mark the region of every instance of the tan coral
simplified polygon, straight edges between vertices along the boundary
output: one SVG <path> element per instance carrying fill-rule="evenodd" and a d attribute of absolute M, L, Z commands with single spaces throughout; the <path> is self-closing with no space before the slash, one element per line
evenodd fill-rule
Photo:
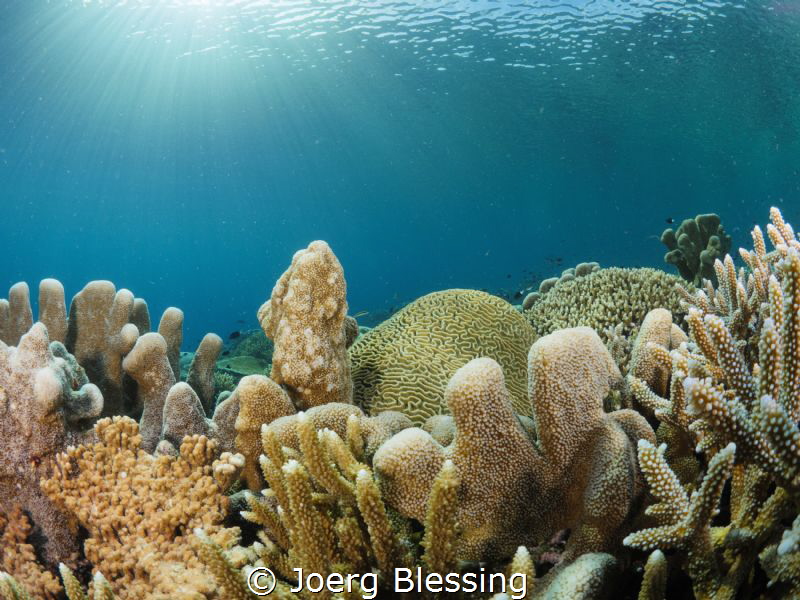
<path fill-rule="evenodd" d="M 401 413 L 390 411 L 383 412 L 373 417 L 368 417 L 356 406 L 348 404 L 330 403 L 309 409 L 303 413 L 317 429 L 328 429 L 336 433 L 342 438 L 346 437 L 349 420 L 353 417 L 357 418 L 358 427 L 364 443 L 364 452 L 368 457 L 372 456 L 382 443 L 398 432 L 411 426 L 411 421 Z M 296 450 L 300 447 L 297 431 L 297 413 L 278 418 L 269 424 L 269 428 L 281 445 L 288 448 Z"/>
<path fill-rule="evenodd" d="M 123 358 L 133 348 L 140 331 L 130 322 L 134 301 L 133 293 L 125 289 L 117 291 L 110 281 L 94 281 L 87 284 L 72 300 L 69 313 L 69 323 L 65 345 L 85 370 L 90 380 L 102 390 L 105 402 L 103 415 L 121 414 L 133 409 L 133 399 L 126 398 L 123 387 Z"/>
<path fill-rule="evenodd" d="M 800 430 L 796 424 L 800 410 L 800 316 L 800 241 L 775 207 L 766 233 L 776 249 L 768 253 L 760 227 L 753 230 L 754 249 L 739 251 L 749 268 L 736 270 L 731 256 L 715 261 L 717 287 L 706 281 L 703 290 L 685 294 L 691 340 L 673 354 L 670 401 L 653 394 L 641 380 L 632 382 L 638 396 L 654 407 L 656 417 L 695 440 L 697 451 L 705 455 L 708 465 L 700 489 L 687 496 L 696 486 L 690 479 L 682 490 L 676 468 L 666 462 L 670 449 L 640 448 L 640 460 L 659 502 L 648 511 L 661 520 L 659 526 L 632 534 L 625 542 L 639 548 L 677 548 L 686 565 L 697 597 L 719 600 L 740 597 L 753 580 L 758 560 L 769 577 L 773 594 L 793 597 L 800 593 L 799 561 L 793 543 L 783 544 L 794 535 L 785 529 L 788 519 L 796 517 L 800 488 Z M 709 526 L 725 480 L 730 475 L 730 495 L 725 495 L 727 522 L 715 527 Z"/>
<path fill-rule="evenodd" d="M 161 437 L 164 406 L 168 392 L 176 382 L 167 353 L 167 344 L 163 337 L 157 333 L 151 332 L 140 337 L 133 348 L 127 355 L 122 364 L 125 371 L 138 384 L 137 395 L 143 408 L 140 424 L 143 441 L 142 446 L 146 452 L 153 452 Z"/>
<path fill-rule="evenodd" d="M 526 355 L 536 336 L 523 317 L 506 301 L 481 291 L 453 289 L 429 294 L 418 299 L 360 338 L 350 350 L 353 372 L 355 402 L 372 415 L 388 410 L 402 411 L 419 426 L 431 415 L 448 413 L 443 394 L 447 383 L 456 371 L 470 360 L 483 356 L 492 358 L 501 364 L 505 372 L 515 411 L 530 415 L 530 408 L 525 395 L 526 378 L 525 373 Z"/>
<path fill-rule="evenodd" d="M 272 380 L 262 375 L 250 375 L 241 379 L 233 394 L 239 405 L 239 410 L 235 425 L 236 432 L 235 443 L 236 449 L 245 456 L 246 463 L 243 475 L 250 490 L 259 492 L 263 487 L 263 481 L 258 464 L 258 458 L 262 451 L 261 440 L 261 425 L 272 423 L 277 418 L 295 413 L 294 407 L 290 399 L 283 389 Z"/>
<path fill-rule="evenodd" d="M 325 241 L 316 241 L 294 255 L 291 266 L 279 279 L 273 290 L 271 298 L 259 312 L 259 321 L 266 334 L 275 344 L 271 376 L 278 383 L 284 385 L 299 409 L 305 409 L 329 402 L 341 402 L 348 403 L 352 401 L 352 383 L 346 345 L 345 321 L 347 314 L 346 287 L 343 268 Z"/>
<path fill-rule="evenodd" d="M 18 347 L 8 347 L 0 342 L 0 456 L 0 497 L 4 508 L 19 504 L 31 515 L 38 536 L 43 537 L 42 548 L 45 558 L 50 565 L 67 558 L 76 550 L 77 541 L 68 521 L 38 488 L 38 478 L 48 475 L 51 459 L 70 444 L 81 442 L 86 437 L 81 428 L 82 424 L 100 414 L 104 401 L 97 387 L 91 383 L 59 342 L 51 345 L 45 327 L 37 322 L 19 341 Z"/>
<path fill-rule="evenodd" d="M 6 515 L 0 510 L 0 573 L 5 572 L 14 577 L 20 586 L 26 589 L 32 594 L 31 598 L 37 600 L 49 600 L 57 598 L 62 589 L 57 579 L 40 564 L 37 560 L 34 548 L 29 539 L 33 529 L 28 519 L 19 507 L 11 509 Z M 0 587 L 0 597 L 3 591 Z"/>
<path fill-rule="evenodd" d="M 30 328 L 33 323 L 32 313 L 30 306 L 30 293 L 28 285 L 22 281 L 13 285 L 9 291 L 9 300 L 0 299 L 0 341 L 12 346 L 17 345 L 20 339 Z"/>
<path fill-rule="evenodd" d="M 164 312 L 159 323 L 158 332 L 165 340 L 167 347 L 167 355 L 176 381 L 181 379 L 180 362 L 180 351 L 183 339 L 182 327 L 184 319 L 184 313 L 180 309 L 173 307 L 169 307 Z"/>
<path fill-rule="evenodd" d="M 200 399 L 205 412 L 209 414 L 213 411 L 215 403 L 215 387 L 213 381 L 213 377 L 216 366 L 216 361 L 222 349 L 223 341 L 218 335 L 209 332 L 202 339 L 195 353 L 187 375 L 186 381 L 194 390 Z"/>
<path fill-rule="evenodd" d="M 524 313 L 538 335 L 545 335 L 564 328 L 580 326 L 590 326 L 600 333 L 621 323 L 626 329 L 625 333 L 630 333 L 633 327 L 642 321 L 647 313 L 654 308 L 667 308 L 679 322 L 683 314 L 680 302 L 682 295 L 674 288 L 683 280 L 659 270 L 646 268 L 605 268 L 580 278 L 560 284 Z"/>
<path fill-rule="evenodd" d="M 640 438 L 655 440 L 647 423 L 633 411 L 603 412 L 603 399 L 621 375 L 596 333 L 587 328 L 575 328 L 547 336 L 534 343 L 529 355 L 529 386 L 538 445 L 534 445 L 513 412 L 500 365 L 488 358 L 475 359 L 455 373 L 445 392 L 457 429 L 454 442 L 445 449 L 424 431 L 414 428 L 400 432 L 380 447 L 373 460 L 389 504 L 407 516 L 422 520 L 431 484 L 446 459 L 454 461 L 461 482 L 458 520 L 464 528 L 459 551 L 460 558 L 481 559 L 509 556 L 520 544 L 534 545 L 560 529 L 573 528 L 566 557 L 613 546 L 621 526 L 628 519 L 639 492 L 633 445 Z"/>
<path fill-rule="evenodd" d="M 222 522 L 227 513 L 228 501 L 224 495 L 241 458 L 225 455 L 212 463 L 216 454 L 215 442 L 202 436 L 186 437 L 182 444 L 179 457 L 154 457 L 141 450 L 142 439 L 136 422 L 126 417 L 99 420 L 95 428 L 100 442 L 74 447 L 58 457 L 58 469 L 50 479 L 42 482 L 42 489 L 87 530 L 89 536 L 84 545 L 85 554 L 95 570 L 104 573 L 120 600 L 147 598 L 220 598 L 214 581 L 202 566 L 194 546 L 190 542 L 195 528 L 201 527 L 220 544 L 229 545 L 239 537 L 237 531 L 223 529 Z"/>
<path fill-rule="evenodd" d="M 671 368 L 671 361 L 667 352 L 670 350 L 673 323 L 671 314 L 667 309 L 657 308 L 648 312 L 641 324 L 639 331 L 632 348 L 630 370 L 631 375 L 645 381 L 654 392 L 662 396 L 666 395 L 668 387 Z"/>

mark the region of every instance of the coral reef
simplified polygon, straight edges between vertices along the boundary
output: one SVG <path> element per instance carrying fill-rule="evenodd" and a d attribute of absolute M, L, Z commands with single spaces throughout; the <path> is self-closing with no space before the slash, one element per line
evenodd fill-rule
<path fill-rule="evenodd" d="M 708 279 L 716 284 L 716 277 L 713 263 L 727 254 L 731 245 L 731 237 L 726 234 L 717 214 L 702 214 L 690 219 L 684 220 L 676 231 L 670 228 L 666 229 L 661 236 L 661 241 L 669 250 L 664 257 L 665 263 L 675 265 L 682 277 L 696 286 L 702 285 L 703 280 Z"/>
<path fill-rule="evenodd" d="M 392 511 L 386 503 L 378 483 L 362 453 L 364 433 L 352 416 L 344 438 L 329 429 L 317 427 L 303 412 L 296 415 L 297 451 L 282 447 L 271 426 L 263 429 L 263 454 L 259 462 L 270 488 L 258 494 L 247 494 L 248 510 L 241 514 L 260 528 L 257 542 L 247 547 L 238 546 L 227 549 L 198 532 L 202 544 L 201 557 L 227 599 L 249 599 L 254 596 L 247 589 L 246 578 L 253 568 L 268 567 L 278 576 L 274 594 L 285 599 L 352 597 L 327 591 L 293 594 L 289 588 L 297 585 L 297 569 L 318 574 L 337 583 L 355 577 L 355 598 L 361 590 L 380 597 L 393 596 L 392 573 L 393 568 L 420 568 L 424 574 L 445 573 L 464 574 L 458 553 L 460 482 L 455 462 L 446 459 L 433 478 L 422 521 L 424 534 L 415 533 L 411 522 Z M 512 562 L 499 572 L 518 573 L 515 584 L 519 590 L 520 578 L 525 578 L 526 598 L 590 600 L 604 597 L 615 574 L 616 560 L 608 554 L 586 554 L 549 576 L 536 579 L 534 563 L 526 547 L 517 547 Z M 468 593 L 449 593 L 446 597 L 463 598 L 487 597 Z M 440 593 L 424 591 L 414 597 L 438 598 Z M 508 598 L 502 593 L 491 598 Z"/>
<path fill-rule="evenodd" d="M 84 552 L 94 569 L 108 579 L 115 594 L 119 599 L 164 598 L 222 598 L 191 543 L 194 529 L 200 527 L 218 543 L 229 545 L 238 538 L 238 532 L 222 527 L 229 503 L 225 493 L 235 479 L 243 460 L 241 456 L 224 454 L 218 459 L 214 441 L 199 435 L 184 438 L 178 457 L 149 455 L 142 448 L 142 440 L 137 423 L 125 416 L 99 420 L 95 426 L 98 442 L 71 448 L 56 459 L 58 467 L 52 477 L 42 482 L 42 488 L 52 500 L 86 529 L 88 536 L 84 544 Z"/>
<path fill-rule="evenodd" d="M 489 358 L 476 359 L 459 369 L 448 384 L 446 398 L 456 425 L 455 439 L 446 449 L 420 428 L 405 429 L 380 447 L 373 460 L 388 503 L 406 516 L 422 520 L 430 488 L 444 461 L 453 460 L 461 479 L 457 518 L 464 528 L 459 540 L 459 556 L 474 559 L 506 556 L 521 544 L 534 545 L 564 527 L 573 529 L 566 552 L 567 558 L 612 547 L 622 525 L 631 517 L 640 492 L 633 448 L 637 439 L 656 439 L 644 419 L 632 411 L 625 410 L 605 415 L 602 401 L 621 376 L 597 334 L 587 327 L 556 332 L 537 341 L 531 348 L 528 361 L 529 387 L 537 440 L 535 445 L 516 419 L 500 366 Z"/>
<path fill-rule="evenodd" d="M 308 599 L 312 594 L 292 592 L 298 568 L 332 577 L 358 576 L 355 592 L 313 594 L 337 600 L 360 597 L 373 577 L 379 598 L 391 595 L 393 568 L 420 569 L 420 573 L 519 575 L 531 599 L 624 597 L 663 598 L 675 583 L 675 568 L 685 568 L 697 599 L 755 596 L 767 579 L 776 594 L 800 595 L 800 312 L 800 242 L 776 209 L 766 235 L 776 248 L 770 252 L 758 227 L 752 251 L 739 251 L 747 267 L 737 270 L 730 255 L 713 262 L 716 281 L 676 287 L 679 278 L 651 269 L 601 269 L 587 262 L 548 283 L 523 314 L 501 299 L 475 290 L 448 290 L 423 296 L 366 333 L 348 315 L 344 271 L 328 245 L 317 241 L 297 253 L 257 315 L 265 334 L 232 335 L 228 345 L 209 333 L 195 354 L 181 353 L 183 312 L 168 308 L 154 333 L 146 302 L 106 282 L 92 282 L 75 296 L 67 316 L 62 285 L 47 279 L 39 287 L 39 323 L 34 323 L 27 285 L 17 283 L 0 306 L 0 577 L 0 598 L 253 599 L 246 580 L 254 568 L 270 567 L 278 577 L 275 597 Z M 463 600 L 506 600 L 510 593 L 451 594 Z M 225 367 L 249 358 L 260 366 L 248 376 Z M 422 591 L 414 597 L 441 598 L 442 593 Z"/>
<path fill-rule="evenodd" d="M 769 579 L 773 592 L 786 597 L 800 595 L 800 574 L 794 528 L 785 525 L 797 516 L 800 483 L 800 354 L 800 243 L 777 209 L 773 208 L 767 232 L 776 250 L 768 253 L 759 227 L 753 230 L 754 250 L 739 252 L 751 270 L 735 272 L 730 255 L 715 263 L 719 284 L 685 296 L 692 304 L 687 315 L 691 341 L 670 352 L 671 380 L 668 398 L 659 396 L 642 380 L 633 380 L 635 393 L 645 406 L 652 407 L 657 417 L 685 437 L 691 437 L 705 458 L 705 472 L 701 481 L 683 476 L 668 453 L 675 437 L 658 448 L 640 441 L 639 463 L 658 502 L 647 510 L 657 524 L 627 536 L 625 544 L 643 550 L 678 550 L 682 556 L 697 598 L 738 598 L 752 592 L 754 574 L 759 568 Z M 722 501 L 726 501 L 727 524 L 711 522 Z M 730 478 L 730 498 L 722 496 L 723 485 Z"/>
<path fill-rule="evenodd" d="M 402 412 L 420 426 L 430 416 L 447 412 L 444 396 L 445 387 L 455 371 L 474 358 L 489 357 L 499 362 L 506 374 L 513 405 L 517 412 L 530 415 L 530 407 L 526 398 L 526 355 L 535 338 L 534 333 L 521 315 L 508 302 L 484 292 L 454 289 L 426 295 L 403 308 L 388 320 L 360 337 L 350 350 L 356 403 L 371 415 L 391 409 Z"/>
<path fill-rule="evenodd" d="M 294 255 L 291 265 L 274 286 L 270 300 L 260 308 L 258 318 L 264 332 L 275 343 L 271 376 L 278 383 L 284 385 L 298 408 L 304 409 L 331 401 L 352 402 L 352 383 L 346 345 L 347 340 L 345 325 L 347 313 L 346 286 L 342 267 L 326 242 L 316 241 Z"/>
<path fill-rule="evenodd" d="M 625 333 L 630 333 L 644 318 L 647 313 L 654 308 L 664 308 L 669 309 L 678 324 L 684 312 L 680 304 L 682 296 L 675 288 L 680 279 L 655 269 L 606 268 L 560 284 L 551 290 L 529 310 L 524 313 L 537 335 L 546 335 L 560 329 L 587 325 L 600 333 L 622 324 Z"/>

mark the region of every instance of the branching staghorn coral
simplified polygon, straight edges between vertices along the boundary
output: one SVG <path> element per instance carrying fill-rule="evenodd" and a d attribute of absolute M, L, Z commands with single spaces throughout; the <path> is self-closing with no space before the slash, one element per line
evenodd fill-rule
<path fill-rule="evenodd" d="M 229 546 L 238 539 L 238 531 L 224 528 L 222 522 L 228 512 L 228 499 L 224 494 L 236 478 L 243 461 L 240 455 L 224 454 L 217 460 L 216 442 L 203 436 L 186 437 L 181 445 L 179 456 L 152 456 L 141 449 L 142 440 L 137 423 L 125 416 L 99 420 L 95 426 L 98 442 L 71 448 L 57 457 L 57 472 L 40 484 L 46 494 L 88 532 L 83 551 L 94 569 L 107 577 L 115 593 L 120 600 L 150 598 L 221 598 L 212 579 L 202 566 L 191 542 L 194 528 L 201 527 L 220 545 Z"/>
<path fill-rule="evenodd" d="M 354 401 L 371 415 L 388 410 L 401 411 L 420 426 L 428 417 L 448 412 L 443 393 L 447 383 L 456 371 L 470 360 L 480 357 L 494 358 L 503 368 L 516 412 L 530 414 L 525 392 L 526 378 L 525 371 L 526 355 L 536 336 L 522 316 L 504 300 L 481 291 L 452 289 L 429 294 L 412 302 L 386 321 L 359 338 L 350 350 L 354 385 Z"/>
<path fill-rule="evenodd" d="M 712 537 L 711 521 L 716 511 L 726 480 L 731 476 L 736 448 L 735 444 L 730 444 L 715 454 L 698 490 L 690 498 L 664 458 L 665 445 L 655 447 L 643 439 L 638 446 L 639 463 L 657 502 L 646 509 L 646 514 L 655 518 L 659 526 L 632 533 L 623 540 L 626 545 L 646 551 L 658 549 L 680 549 L 687 553 L 687 570 L 693 581 L 695 594 L 699 599 L 731 597 L 731 582 L 723 581 L 717 564 Z"/>
<path fill-rule="evenodd" d="M 270 299 L 259 309 L 258 318 L 265 334 L 275 343 L 271 377 L 278 383 L 284 385 L 298 408 L 305 409 L 329 402 L 341 402 L 348 403 L 352 401 L 352 384 L 347 347 L 346 320 L 347 315 L 346 284 L 342 267 L 326 242 L 314 241 L 305 249 L 295 253 L 291 265 L 276 283 Z"/>
<path fill-rule="evenodd" d="M 405 429 L 381 446 L 373 459 L 387 502 L 403 514 L 421 521 L 425 515 L 425 503 L 443 462 L 452 459 L 461 480 L 457 518 L 465 529 L 459 541 L 459 557 L 467 559 L 507 558 L 520 544 L 535 545 L 563 528 L 573 528 L 565 555 L 566 562 L 583 553 L 614 547 L 621 527 L 630 517 L 641 491 L 633 448 L 637 439 L 655 440 L 653 432 L 641 416 L 627 409 L 606 415 L 602 407 L 604 398 L 621 375 L 596 333 L 588 328 L 575 328 L 541 338 L 531 348 L 528 363 L 530 394 L 537 440 L 535 444 L 518 421 L 510 403 L 501 367 L 490 358 L 475 359 L 459 370 L 449 383 L 445 395 L 456 425 L 455 440 L 445 448 L 420 428 Z"/>
<path fill-rule="evenodd" d="M 800 244 L 777 210 L 772 208 L 768 234 L 776 249 L 768 255 L 759 227 L 753 229 L 754 251 L 739 251 L 751 269 L 737 273 L 729 256 L 717 264 L 720 284 L 687 297 L 694 303 L 687 316 L 692 341 L 689 347 L 672 353 L 672 372 L 670 400 L 658 396 L 641 381 L 631 384 L 642 403 L 654 406 L 656 416 L 695 437 L 698 450 L 710 456 L 706 479 L 723 448 L 736 445 L 736 464 L 731 468 L 730 524 L 711 532 L 711 545 L 698 539 L 686 539 L 682 549 L 703 542 L 706 569 L 691 565 L 701 556 L 697 550 L 686 556 L 697 597 L 733 598 L 748 586 L 758 561 L 780 593 L 796 595 L 800 593 L 800 578 L 794 566 L 799 561 L 791 530 L 784 530 L 784 520 L 797 514 L 800 497 L 800 431 L 797 425 L 800 406 Z M 669 547 L 674 541 L 656 535 L 649 547 Z M 634 546 L 643 547 L 637 537 L 630 538 Z"/>
<path fill-rule="evenodd" d="M 280 577 L 279 592 L 287 594 L 287 584 L 295 585 L 297 575 L 291 569 L 300 568 L 326 577 L 332 573 L 355 574 L 377 573 L 382 589 L 390 587 L 394 567 L 410 567 L 418 559 L 404 540 L 411 534 L 403 519 L 388 512 L 369 466 L 362 462 L 363 435 L 356 419 L 350 419 L 346 441 L 329 429 L 317 430 L 311 420 L 302 412 L 296 415 L 296 427 L 300 445 L 300 452 L 282 447 L 274 431 L 268 426 L 264 426 L 262 438 L 264 454 L 259 461 L 269 488 L 262 494 L 247 494 L 250 511 L 242 513 L 244 517 L 262 527 L 259 542 L 238 552 L 251 567 L 268 566 Z M 452 520 L 453 490 L 458 483 L 451 465 L 442 469 L 429 513 L 430 528 L 436 533 L 435 539 L 428 538 L 423 564 L 455 570 L 453 543 L 456 527 Z M 244 592 L 242 572 L 235 570 L 244 566 L 231 559 L 238 551 L 223 553 L 212 544 L 207 544 L 207 564 L 233 598 L 250 598 Z M 331 594 L 323 590 L 317 597 L 330 598 Z"/>

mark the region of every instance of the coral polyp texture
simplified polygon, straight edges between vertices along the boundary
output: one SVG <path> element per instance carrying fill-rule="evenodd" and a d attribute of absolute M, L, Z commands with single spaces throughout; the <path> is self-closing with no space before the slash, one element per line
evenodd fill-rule
<path fill-rule="evenodd" d="M 586 262 L 547 283 L 521 310 L 484 291 L 453 289 L 424 295 L 366 333 L 348 315 L 344 270 L 328 244 L 318 240 L 297 253 L 257 315 L 265 335 L 205 336 L 193 358 L 181 353 L 183 311 L 168 307 L 154 332 L 146 301 L 105 281 L 89 282 L 66 309 L 64 289 L 55 279 L 41 281 L 35 322 L 27 284 L 15 284 L 0 305 L 0 599 L 252 600 L 247 578 L 257 569 L 268 567 L 276 576 L 275 598 L 344 600 L 367 596 L 394 597 L 393 570 L 499 580 L 515 574 L 529 599 L 678 598 L 800 597 L 800 241 L 776 208 L 765 232 L 753 229 L 753 250 L 739 250 L 743 268 L 727 255 L 719 256 L 690 283 L 657 270 L 606 268 Z M 353 592 L 291 591 L 300 583 L 296 569 L 325 578 L 359 580 Z M 507 600 L 510 590 L 487 589 L 447 593 L 456 600 Z M 707 239 L 698 264 L 709 265 L 709 252 L 725 246 Z M 254 362 L 249 375 L 231 368 L 234 359 Z M 424 589 L 411 594 L 432 600 L 444 594 Z"/>
<path fill-rule="evenodd" d="M 200 527 L 219 544 L 229 545 L 238 538 L 238 531 L 223 528 L 222 522 L 228 512 L 229 502 L 225 494 L 243 463 L 241 455 L 224 454 L 217 459 L 216 443 L 203 436 L 187 436 L 182 442 L 178 456 L 152 456 L 141 449 L 142 440 L 137 423 L 129 418 L 100 419 L 95 427 L 98 442 L 71 448 L 57 457 L 57 467 L 52 477 L 42 482 L 44 492 L 87 532 L 88 536 L 83 545 L 84 554 L 95 570 L 109 580 L 117 598 L 223 598 L 200 560 L 192 541 L 195 529 Z"/>
<path fill-rule="evenodd" d="M 274 350 L 271 376 L 278 383 L 284 385 L 298 408 L 304 409 L 331 401 L 352 402 L 352 382 L 347 351 L 347 315 L 346 284 L 342 267 L 326 242 L 316 241 L 294 255 L 291 265 L 274 286 L 270 300 L 261 307 L 258 314 L 259 321 L 266 334 L 274 343 Z"/>
<path fill-rule="evenodd" d="M 498 297 L 479 291 L 453 289 L 426 295 L 405 307 L 388 320 L 363 335 L 350 349 L 355 402 L 371 414 L 392 410 L 403 412 L 419 425 L 431 416 L 449 412 L 443 396 L 447 382 L 458 369 L 474 358 L 489 357 L 497 361 L 504 370 L 513 406 L 517 412 L 530 415 L 530 408 L 526 398 L 525 360 L 528 351 L 536 336 L 529 324 L 510 304 Z"/>
<path fill-rule="evenodd" d="M 407 517 L 424 519 L 426 498 L 444 461 L 452 459 L 461 480 L 457 518 L 463 529 L 459 542 L 459 556 L 471 559 L 508 557 L 518 545 L 534 545 L 563 528 L 573 529 L 565 555 L 575 557 L 584 552 L 612 549 L 640 494 L 634 450 L 637 439 L 656 439 L 645 419 L 630 410 L 603 413 L 603 400 L 621 375 L 596 333 L 587 327 L 556 332 L 534 343 L 528 357 L 529 391 L 537 439 L 534 443 L 516 419 L 500 364 L 489 358 L 474 359 L 456 372 L 447 387 L 445 397 L 456 424 L 455 440 L 445 448 L 420 428 L 402 430 L 379 448 L 373 462 L 388 503 Z"/>
<path fill-rule="evenodd" d="M 639 461 L 657 503 L 646 510 L 656 520 L 653 526 L 628 535 L 625 544 L 648 552 L 655 549 L 677 551 L 692 582 L 695 597 L 721 599 L 745 597 L 752 593 L 754 577 L 768 578 L 773 597 L 797 597 L 800 593 L 800 552 L 795 541 L 800 482 L 800 298 L 800 242 L 777 209 L 772 208 L 767 233 L 774 249 L 769 253 L 760 227 L 753 229 L 753 249 L 738 252 L 748 267 L 736 270 L 730 255 L 714 262 L 717 286 L 707 279 L 700 290 L 685 290 L 690 341 L 669 352 L 668 361 L 657 357 L 665 352 L 652 344 L 646 350 L 661 367 L 670 367 L 670 383 L 665 395 L 653 389 L 652 383 L 632 376 L 631 386 L 635 396 L 659 418 L 664 444 L 657 448 L 640 441 Z M 700 455 L 693 476 L 686 469 L 687 459 L 695 460 L 692 444 Z M 730 478 L 730 496 L 721 492 Z M 725 515 L 724 520 L 714 521 L 717 512 Z"/>
<path fill-rule="evenodd" d="M 545 335 L 560 329 L 579 326 L 589 326 L 602 333 L 608 328 L 622 325 L 627 333 L 640 323 L 652 308 L 667 308 L 678 322 L 683 313 L 680 302 L 681 296 L 675 287 L 682 279 L 659 270 L 647 268 L 622 268 L 610 267 L 558 284 L 524 313 L 537 335 Z"/>

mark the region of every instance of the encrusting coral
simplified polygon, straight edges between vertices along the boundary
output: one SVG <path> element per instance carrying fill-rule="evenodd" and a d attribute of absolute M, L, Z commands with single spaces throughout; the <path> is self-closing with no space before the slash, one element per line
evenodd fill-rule
<path fill-rule="evenodd" d="M 560 329 L 579 326 L 589 326 L 603 335 L 607 328 L 622 325 L 626 333 L 630 333 L 636 324 L 640 323 L 648 312 L 655 308 L 667 308 L 679 323 L 682 315 L 681 295 L 674 287 L 683 280 L 659 270 L 647 268 L 612 268 L 601 269 L 588 275 L 559 284 L 524 313 L 537 335 L 546 335 Z"/>
<path fill-rule="evenodd" d="M 243 461 L 240 455 L 224 454 L 217 458 L 216 442 L 203 436 L 187 436 L 181 444 L 179 456 L 152 456 L 142 449 L 142 440 L 137 423 L 125 416 L 99 420 L 95 426 L 98 442 L 71 448 L 57 458 L 57 470 L 40 485 L 48 496 L 88 532 L 83 551 L 96 572 L 102 573 L 109 581 L 116 597 L 136 599 L 221 598 L 212 578 L 202 565 L 191 541 L 194 529 L 200 527 L 217 543 L 227 547 L 238 539 L 238 530 L 224 528 L 222 523 L 227 513 L 229 502 L 225 493 L 237 477 Z"/>
<path fill-rule="evenodd" d="M 760 228 L 753 229 L 754 250 L 739 250 L 750 271 L 736 271 L 729 255 L 715 263 L 719 283 L 717 287 L 706 281 L 703 290 L 685 294 L 690 305 L 687 318 L 692 341 L 670 352 L 672 373 L 668 399 L 660 396 L 640 380 L 632 382 L 643 405 L 655 408 L 655 416 L 697 442 L 697 450 L 708 457 L 705 475 L 699 484 L 677 474 L 667 447 L 656 448 L 640 443 L 639 460 L 653 493 L 661 501 L 647 511 L 658 520 L 658 526 L 629 535 L 625 544 L 645 550 L 656 548 L 682 550 L 696 597 L 722 599 L 738 597 L 752 586 L 753 574 L 760 564 L 776 593 L 794 597 L 800 594 L 800 553 L 786 524 L 797 515 L 800 492 L 800 346 L 800 243 L 775 207 L 767 231 L 776 250 L 768 254 Z M 730 477 L 729 524 L 712 527 L 711 523 L 726 478 Z"/>
<path fill-rule="evenodd" d="M 535 444 L 520 425 L 512 408 L 500 365 L 488 358 L 475 359 L 457 371 L 448 385 L 445 395 L 456 425 L 455 439 L 446 449 L 422 429 L 404 429 L 380 447 L 373 460 L 388 504 L 410 518 L 424 519 L 426 499 L 444 460 L 453 460 L 461 481 L 457 518 L 464 528 L 460 541 L 459 557 L 476 559 L 507 556 L 520 544 L 533 545 L 563 528 L 572 528 L 565 558 L 613 547 L 624 523 L 631 517 L 641 492 L 633 448 L 637 439 L 655 440 L 652 430 L 642 417 L 629 409 L 607 414 L 603 412 L 603 399 L 620 378 L 619 372 L 597 334 L 587 327 L 556 332 L 539 340 L 531 348 L 528 361 L 529 392 L 537 439 Z"/>
<path fill-rule="evenodd" d="M 690 219 L 684 220 L 676 231 L 669 227 L 661 234 L 661 242 L 669 249 L 664 258 L 666 263 L 675 265 L 682 277 L 697 286 L 702 284 L 704 278 L 715 282 L 714 262 L 723 257 L 730 250 L 731 242 L 731 237 L 726 233 L 717 214 L 702 214 Z"/>
<path fill-rule="evenodd" d="M 355 402 L 371 415 L 390 410 L 403 412 L 419 426 L 430 416 L 448 412 L 444 397 L 445 386 L 456 370 L 474 358 L 489 357 L 500 363 L 505 373 L 515 411 L 529 416 L 530 408 L 525 395 L 526 378 L 525 371 L 526 355 L 536 336 L 522 316 L 504 300 L 481 291 L 453 289 L 426 295 L 409 304 L 386 321 L 362 336 L 350 349 L 354 387 Z"/>
<path fill-rule="evenodd" d="M 305 409 L 329 402 L 352 402 L 352 382 L 347 352 L 346 319 L 347 315 L 346 284 L 342 267 L 326 242 L 316 241 L 294 255 L 291 265 L 274 286 L 270 300 L 261 307 L 258 314 L 259 321 L 265 333 L 274 343 L 274 350 L 271 377 L 278 383 L 284 385 L 298 408 Z"/>

